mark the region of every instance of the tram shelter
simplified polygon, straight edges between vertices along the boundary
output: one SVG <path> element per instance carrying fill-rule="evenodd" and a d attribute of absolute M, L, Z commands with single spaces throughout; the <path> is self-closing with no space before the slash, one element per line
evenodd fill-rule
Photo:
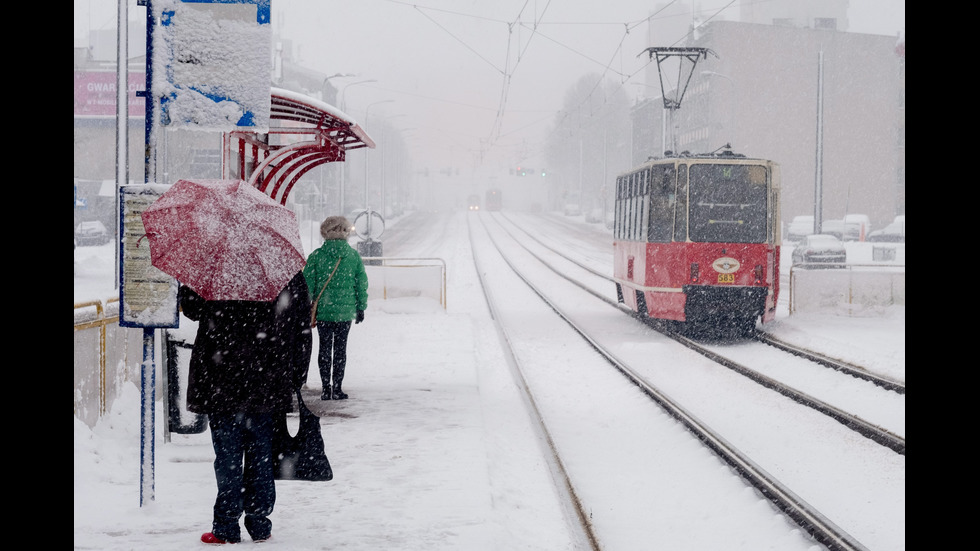
<path fill-rule="evenodd" d="M 313 168 L 331 162 L 344 162 L 348 151 L 363 148 L 376 148 L 376 143 L 351 117 L 331 105 L 299 93 L 279 88 L 271 88 L 270 125 L 267 132 L 235 130 L 223 134 L 222 179 L 243 179 L 283 205 L 299 179 Z"/>

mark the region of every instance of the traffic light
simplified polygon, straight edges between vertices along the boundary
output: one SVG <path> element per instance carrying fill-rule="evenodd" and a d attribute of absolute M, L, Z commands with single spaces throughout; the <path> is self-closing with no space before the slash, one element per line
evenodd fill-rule
<path fill-rule="evenodd" d="M 544 168 L 539 171 L 532 168 L 518 166 L 515 173 L 513 170 L 511 174 L 515 174 L 518 176 L 523 176 L 536 175 L 541 174 L 539 175 L 543 177 L 547 175 L 547 172 Z"/>

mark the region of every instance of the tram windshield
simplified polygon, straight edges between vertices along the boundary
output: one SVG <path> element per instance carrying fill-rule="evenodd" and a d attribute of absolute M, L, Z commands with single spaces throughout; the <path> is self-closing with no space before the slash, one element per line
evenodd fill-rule
<path fill-rule="evenodd" d="M 689 240 L 696 242 L 716 242 L 761 243 L 766 241 L 767 203 L 767 169 L 760 165 L 691 164 L 689 174 Z"/>

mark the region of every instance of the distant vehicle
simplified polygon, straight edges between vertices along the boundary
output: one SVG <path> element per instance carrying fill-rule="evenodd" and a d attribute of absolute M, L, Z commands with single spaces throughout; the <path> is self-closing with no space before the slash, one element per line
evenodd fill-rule
<path fill-rule="evenodd" d="M 586 215 L 585 220 L 588 223 L 598 223 L 603 222 L 604 216 L 603 210 L 600 208 L 594 208 Z"/>
<path fill-rule="evenodd" d="M 876 242 L 905 243 L 905 215 L 900 215 L 895 217 L 894 221 L 890 223 L 882 229 L 873 231 L 867 236 L 867 241 Z"/>
<path fill-rule="evenodd" d="M 846 241 L 864 241 L 871 230 L 871 224 L 870 219 L 867 215 L 861 214 L 846 214 L 843 220 L 844 226 L 843 239 Z"/>
<path fill-rule="evenodd" d="M 74 230 L 74 239 L 76 246 L 102 245 L 108 243 L 110 239 L 107 231 L 102 221 L 88 221 L 79 223 Z"/>
<path fill-rule="evenodd" d="M 805 236 L 813 234 L 815 230 L 814 225 L 814 216 L 795 216 L 789 224 L 787 228 L 786 236 L 785 237 L 787 241 L 797 242 L 804 238 Z"/>
<path fill-rule="evenodd" d="M 577 216 L 582 214 L 580 200 L 578 193 L 568 193 L 566 196 L 563 208 L 563 212 L 565 216 Z"/>
<path fill-rule="evenodd" d="M 468 199 L 468 210 L 472 211 L 476 211 L 480 209 L 480 201 L 478 195 L 470 195 Z"/>
<path fill-rule="evenodd" d="M 491 211 L 500 211 L 502 207 L 502 192 L 498 189 L 491 189 L 486 192 L 486 200 L 485 202 L 486 210 Z"/>
<path fill-rule="evenodd" d="M 846 230 L 846 226 L 844 220 L 823 220 L 820 228 L 815 228 L 814 231 L 818 231 L 822 234 L 827 235 L 831 235 L 843 241 Z"/>
<path fill-rule="evenodd" d="M 793 250 L 792 261 L 793 266 L 802 265 L 812 265 L 808 267 L 843 267 L 846 263 L 846 250 L 844 244 L 836 236 L 824 234 L 815 234 L 804 237 Z"/>

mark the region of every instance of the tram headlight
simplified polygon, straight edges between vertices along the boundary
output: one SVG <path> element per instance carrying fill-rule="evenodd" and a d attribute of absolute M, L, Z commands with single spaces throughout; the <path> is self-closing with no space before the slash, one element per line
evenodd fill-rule
<path fill-rule="evenodd" d="M 755 280 L 755 284 L 762 284 L 764 277 L 764 270 L 762 265 L 756 265 L 754 270 Z"/>
<path fill-rule="evenodd" d="M 699 267 L 697 263 L 691 263 L 690 268 L 690 281 L 693 283 L 697 283 L 699 280 Z"/>

